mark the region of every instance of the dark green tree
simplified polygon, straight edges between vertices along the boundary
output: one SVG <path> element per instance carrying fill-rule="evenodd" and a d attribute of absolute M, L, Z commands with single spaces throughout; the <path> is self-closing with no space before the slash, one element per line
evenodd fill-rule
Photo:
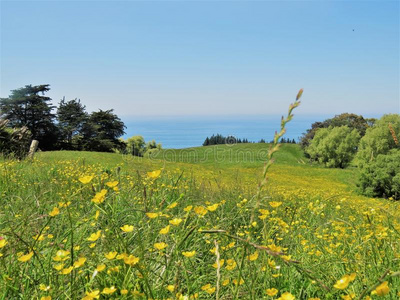
<path fill-rule="evenodd" d="M 39 147 L 43 150 L 50 150 L 55 148 L 57 137 L 57 129 L 54 123 L 55 115 L 51 112 L 55 107 L 50 104 L 51 98 L 43 95 L 51 89 L 48 84 L 35 86 L 27 85 L 22 88 L 11 91 L 11 95 L 7 98 L 0 98 L 0 117 L 9 120 L 9 127 L 20 128 L 25 126 L 29 129 L 33 139 L 39 140 Z"/>
<path fill-rule="evenodd" d="M 110 110 L 100 110 L 96 112 L 91 113 L 89 117 L 85 123 L 84 123 L 82 131 L 83 135 L 83 149 L 88 151 L 111 152 L 115 149 L 120 149 L 125 147 L 125 143 L 117 139 L 124 134 L 125 125 L 116 114 L 114 114 L 112 109 Z"/>
<path fill-rule="evenodd" d="M 88 118 L 88 115 L 86 111 L 86 107 L 77 99 L 66 101 L 64 97 L 60 102 L 57 111 L 57 116 L 58 124 L 60 135 L 60 144 L 61 148 L 74 149 L 79 149 L 82 132 L 83 127 Z"/>
<path fill-rule="evenodd" d="M 347 126 L 351 129 L 357 129 L 357 130 L 362 138 L 365 134 L 367 129 L 368 128 L 373 125 L 376 120 L 374 119 L 366 119 L 359 115 L 348 113 L 342 113 L 344 114 L 337 115 L 333 118 L 328 119 L 322 122 L 316 122 L 312 124 L 310 129 L 308 129 L 306 133 L 304 133 L 300 141 L 300 146 L 304 149 L 309 146 L 311 141 L 314 137 L 317 130 L 321 128 L 336 127 Z"/>

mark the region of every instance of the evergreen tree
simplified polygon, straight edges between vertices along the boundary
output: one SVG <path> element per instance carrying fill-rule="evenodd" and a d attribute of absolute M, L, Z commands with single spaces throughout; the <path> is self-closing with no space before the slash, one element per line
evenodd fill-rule
<path fill-rule="evenodd" d="M 52 112 L 53 107 L 50 102 L 51 98 L 43 95 L 51 89 L 48 84 L 35 86 L 27 85 L 21 89 L 12 90 L 9 98 L 4 98 L 0 99 L 0 117 L 9 120 L 8 126 L 18 128 L 27 127 L 31 133 L 33 139 L 39 140 L 39 147 L 43 150 L 50 150 L 55 148 L 57 137 L 57 129 L 54 123 L 55 116 Z"/>
<path fill-rule="evenodd" d="M 125 144 L 118 139 L 118 138 L 124 134 L 124 129 L 126 128 L 124 124 L 117 115 L 114 114 L 112 109 L 107 111 L 100 110 L 97 112 L 93 112 L 83 126 L 82 133 L 83 131 L 83 144 L 84 150 L 92 151 L 107 152 L 111 152 L 115 149 L 120 149 L 124 148 Z"/>
<path fill-rule="evenodd" d="M 80 100 L 74 99 L 66 102 L 64 97 L 60 102 L 57 111 L 57 117 L 59 130 L 61 138 L 62 145 L 69 149 L 79 149 L 79 137 L 82 133 L 82 130 L 85 122 L 88 118 L 88 115 L 85 110 L 87 108 L 81 104 Z M 76 136 L 75 141 L 75 145 L 73 145 L 73 140 Z"/>

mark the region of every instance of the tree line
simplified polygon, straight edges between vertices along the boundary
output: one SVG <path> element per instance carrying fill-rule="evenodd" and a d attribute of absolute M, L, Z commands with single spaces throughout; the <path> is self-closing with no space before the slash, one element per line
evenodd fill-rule
<path fill-rule="evenodd" d="M 224 136 L 220 134 L 215 134 L 210 137 L 206 137 L 206 138 L 202 145 L 204 146 L 217 145 L 225 144 L 229 144 L 234 145 L 232 144 L 251 143 L 255 143 L 254 141 L 250 141 L 246 138 L 240 139 L 242 138 L 237 138 L 233 136 L 229 135 L 228 136 Z M 295 139 L 291 139 L 282 137 L 280 141 L 280 143 L 289 143 L 296 144 L 296 143 Z M 256 143 L 266 143 L 266 139 L 261 139 Z"/>
<path fill-rule="evenodd" d="M 100 110 L 90 113 L 86 112 L 86 106 L 82 104 L 79 99 L 68 100 L 62 99 L 55 107 L 51 102 L 51 98 L 45 95 L 50 89 L 49 84 L 34 86 L 30 85 L 11 91 L 9 98 L 0 98 L 0 118 L 7 121 L 7 128 L 27 128 L 32 138 L 39 141 L 39 146 L 41 150 L 78 150 L 111 152 L 115 149 L 123 149 L 125 146 L 124 142 L 119 139 L 124 133 L 125 125 L 112 109 L 106 110 Z"/>

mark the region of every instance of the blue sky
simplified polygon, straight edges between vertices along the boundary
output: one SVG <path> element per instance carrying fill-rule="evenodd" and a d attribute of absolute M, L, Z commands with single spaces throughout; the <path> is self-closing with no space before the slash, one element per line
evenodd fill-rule
<path fill-rule="evenodd" d="M 10 90 L 29 84 L 50 84 L 52 89 L 49 94 L 55 103 L 64 96 L 68 99 L 80 98 L 89 111 L 112 108 L 121 116 L 229 115 L 280 114 L 286 111 L 288 103 L 294 98 L 299 88 L 305 89 L 302 105 L 298 114 L 333 114 L 348 112 L 375 116 L 386 113 L 400 113 L 399 78 L 399 2 L 371 1 L 165 1 L 1 1 L 1 97 L 7 97 Z"/>

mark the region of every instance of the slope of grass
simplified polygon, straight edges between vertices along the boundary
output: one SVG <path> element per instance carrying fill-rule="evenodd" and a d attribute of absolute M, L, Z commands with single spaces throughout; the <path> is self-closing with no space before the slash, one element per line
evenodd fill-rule
<path fill-rule="evenodd" d="M 366 296 L 384 299 L 399 299 L 400 281 L 395 272 L 400 270 L 400 204 L 381 199 L 372 199 L 356 195 L 354 184 L 357 173 L 354 169 L 342 170 L 322 168 L 303 163 L 304 158 L 297 145 L 283 145 L 270 172 L 268 189 L 263 193 L 260 210 L 254 210 L 254 197 L 262 169 L 265 144 L 243 144 L 232 146 L 217 146 L 175 150 L 175 160 L 167 156 L 173 150 L 165 150 L 153 158 L 135 158 L 116 154 L 66 151 L 39 153 L 33 162 L 0 161 L 0 299 L 40 299 L 45 296 L 54 299 L 136 299 L 277 299 L 312 299 L 353 299 Z M 381 282 L 388 281 L 389 290 L 377 289 L 382 296 L 370 294 Z M 244 152 L 248 159 L 241 159 Z"/>

